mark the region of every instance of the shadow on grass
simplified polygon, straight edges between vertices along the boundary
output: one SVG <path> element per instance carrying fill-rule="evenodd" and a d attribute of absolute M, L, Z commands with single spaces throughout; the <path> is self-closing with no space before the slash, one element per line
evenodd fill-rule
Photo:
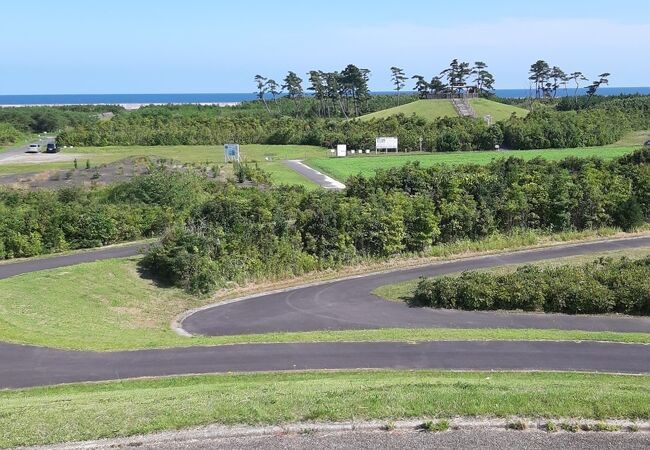
<path fill-rule="evenodd" d="M 170 289 L 175 287 L 170 281 L 155 273 L 144 264 L 143 259 L 139 259 L 141 260 L 137 263 L 137 271 L 139 276 L 144 280 L 152 282 L 157 288 L 166 289 Z"/>

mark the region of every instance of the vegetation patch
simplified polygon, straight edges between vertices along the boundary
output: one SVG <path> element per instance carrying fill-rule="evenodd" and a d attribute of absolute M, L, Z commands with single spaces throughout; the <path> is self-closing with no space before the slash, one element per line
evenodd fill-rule
<path fill-rule="evenodd" d="M 448 431 L 450 427 L 448 420 L 440 420 L 438 421 L 427 421 L 418 426 L 417 429 L 426 432 L 436 433 Z"/>
<path fill-rule="evenodd" d="M 477 272 L 464 272 L 460 277 L 445 277 L 420 281 L 413 296 L 413 303 L 420 306 L 454 309 L 475 310 L 514 310 L 556 312 L 572 314 L 593 314 L 618 313 L 636 315 L 650 315 L 650 256 L 637 260 L 604 258 L 579 266 L 562 266 L 543 269 L 530 265 L 520 267 L 515 272 L 501 275 Z"/>
<path fill-rule="evenodd" d="M 487 416 L 496 417 L 577 417 L 600 420 L 615 418 L 646 421 L 650 416 L 650 378 L 646 376 L 623 376 L 586 374 L 481 372 L 459 373 L 432 371 L 355 371 L 337 372 L 201 376 L 60 386 L 0 392 L 0 447 L 44 444 L 132 435 L 212 424 L 279 424 L 304 421 L 389 420 L 425 417 Z M 445 421 L 433 422 L 432 428 L 441 427 Z"/>

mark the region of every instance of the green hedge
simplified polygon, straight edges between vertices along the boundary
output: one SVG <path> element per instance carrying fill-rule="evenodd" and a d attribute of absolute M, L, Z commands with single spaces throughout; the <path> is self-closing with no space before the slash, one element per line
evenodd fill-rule
<path fill-rule="evenodd" d="M 536 311 L 576 314 L 592 314 L 619 313 L 637 315 L 650 315 L 650 257 L 638 260 L 602 258 L 588 264 L 541 269 L 534 266 L 523 266 L 513 273 L 503 274 L 494 274 L 478 272 L 466 272 L 458 277 L 445 277 L 433 279 L 422 279 L 418 285 L 412 301 L 417 305 L 437 308 L 471 310 L 513 310 Z"/>

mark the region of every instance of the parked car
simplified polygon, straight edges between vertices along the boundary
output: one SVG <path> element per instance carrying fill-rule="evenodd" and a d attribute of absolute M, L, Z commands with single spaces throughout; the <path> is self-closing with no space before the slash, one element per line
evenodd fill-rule
<path fill-rule="evenodd" d="M 46 153 L 56 153 L 60 151 L 55 143 L 48 143 L 46 149 Z"/>
<path fill-rule="evenodd" d="M 26 152 L 29 153 L 40 153 L 41 149 L 41 145 L 39 144 L 30 144 Z"/>

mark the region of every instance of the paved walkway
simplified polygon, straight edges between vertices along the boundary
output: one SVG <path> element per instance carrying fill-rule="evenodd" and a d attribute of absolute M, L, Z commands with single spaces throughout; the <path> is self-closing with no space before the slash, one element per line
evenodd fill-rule
<path fill-rule="evenodd" d="M 551 342 L 478 341 L 474 342 L 424 342 L 416 343 L 390 342 L 270 344 L 250 344 L 101 353 L 68 351 L 0 343 L 0 389 L 79 382 L 190 374 L 337 369 L 433 369 L 456 370 L 548 370 L 629 373 L 633 374 L 650 373 L 650 345 L 589 342 Z"/>
<path fill-rule="evenodd" d="M 286 166 L 299 173 L 318 185 L 326 189 L 331 189 L 340 190 L 345 188 L 344 184 L 306 165 L 302 161 L 296 160 L 286 160 L 281 162 Z"/>
<path fill-rule="evenodd" d="M 342 330 L 388 328 L 498 328 L 583 330 L 590 331 L 650 332 L 650 318 L 609 315 L 596 316 L 534 313 L 486 312 L 413 308 L 402 302 L 389 302 L 375 296 L 371 292 L 379 286 L 415 279 L 421 276 L 433 276 L 512 264 L 522 264 L 543 260 L 615 250 L 650 247 L 650 235 L 631 239 L 600 241 L 462 259 L 421 267 L 341 280 L 250 298 L 237 302 L 219 305 L 194 313 L 181 322 L 183 329 L 191 334 L 204 335 L 234 335 L 291 331 Z"/>

